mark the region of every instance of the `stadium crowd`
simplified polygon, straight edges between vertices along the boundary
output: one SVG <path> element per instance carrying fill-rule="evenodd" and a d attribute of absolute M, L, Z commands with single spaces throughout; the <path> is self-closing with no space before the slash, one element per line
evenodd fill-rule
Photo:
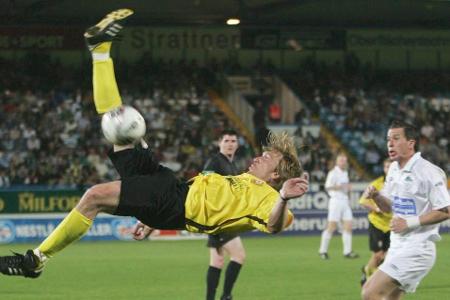
<path fill-rule="evenodd" d="M 368 66 L 360 66 L 356 58 L 350 55 L 344 65 L 338 64 L 329 66 L 308 61 L 301 67 L 301 72 L 286 77 L 315 116 L 333 132 L 355 156 L 373 174 L 378 175 L 382 173 L 382 161 L 386 155 L 386 138 L 387 126 L 392 119 L 399 118 L 412 123 L 416 125 L 421 133 L 420 142 L 420 150 L 424 157 L 441 167 L 449 174 L 450 166 L 449 160 L 450 145 L 446 128 L 450 128 L 450 96 L 448 88 L 450 81 L 450 74 L 443 72 L 376 72 Z"/>
<path fill-rule="evenodd" d="M 8 75 L 1 79 L 1 104 L 0 117 L 2 121 L 0 128 L 0 186 L 38 184 L 70 187 L 87 186 L 117 177 L 107 158 L 108 145 L 102 137 L 99 118 L 94 109 L 91 92 L 89 88 L 90 82 L 84 82 L 82 74 L 90 70 L 70 70 L 57 63 L 45 61 L 46 57 L 32 60 L 29 57 L 15 62 L 0 62 Z M 144 56 L 141 62 L 131 65 L 122 62 L 117 76 L 129 79 L 119 81 L 124 103 L 137 107 L 147 120 L 148 134 L 146 138 L 163 164 L 173 169 L 182 177 L 189 178 L 197 174 L 202 168 L 206 157 L 217 149 L 215 143 L 221 131 L 232 126 L 228 120 L 215 106 L 211 105 L 201 80 L 203 69 L 192 65 L 188 66 L 181 62 L 158 63 L 149 65 Z M 246 140 L 242 139 L 238 155 L 241 168 L 245 167 L 253 152 Z M 21 69 L 30 61 L 34 61 L 35 65 L 26 67 L 32 70 L 40 69 L 37 81 L 33 83 L 26 72 L 14 72 L 14 70 Z M 56 76 L 50 70 L 59 70 Z M 143 73 L 143 70 L 153 70 L 149 73 Z M 67 78 L 61 74 L 73 74 Z"/>
<path fill-rule="evenodd" d="M 90 63 L 86 62 L 84 67 L 67 67 L 43 54 L 29 54 L 21 59 L 13 60 L 0 60 L 0 65 L 5 76 L 0 78 L 1 99 L 0 152 L 0 187 L 23 185 L 45 185 L 65 187 L 80 187 L 118 178 L 107 156 L 109 146 L 102 137 L 99 118 L 93 107 L 90 77 Z M 145 53 L 138 62 L 133 64 L 116 60 L 119 85 L 124 103 L 137 107 L 147 120 L 148 133 L 146 138 L 162 163 L 175 171 L 183 178 L 191 178 L 201 171 L 206 158 L 213 152 L 217 151 L 217 138 L 222 130 L 233 126 L 222 112 L 212 105 L 206 93 L 206 88 L 214 85 L 216 74 L 246 72 L 239 64 L 212 60 L 208 67 L 199 67 L 194 60 L 189 63 L 183 61 L 153 62 Z M 323 181 L 329 167 L 328 160 L 332 157 L 323 138 L 303 135 L 299 129 L 296 137 L 298 146 L 309 145 L 299 151 L 306 169 L 312 170 L 313 180 Z M 236 153 L 238 169 L 245 170 L 254 151 L 246 139 L 240 138 L 240 147 Z M 254 69 L 266 73 L 270 66 L 263 65 Z M 262 120 L 270 119 L 267 114 Z M 29 70 L 22 73 L 16 70 Z"/>
<path fill-rule="evenodd" d="M 87 186 L 117 177 L 107 158 L 108 145 L 102 137 L 99 118 L 93 107 L 90 77 L 90 65 L 88 61 L 81 67 L 64 67 L 61 63 L 42 54 L 30 54 L 21 59 L 0 61 L 4 76 L 0 78 L 1 99 L 0 119 L 0 187 L 36 184 L 69 187 Z M 311 119 L 320 119 L 373 174 L 380 174 L 381 161 L 385 156 L 385 131 L 390 119 L 397 117 L 416 121 L 421 133 L 421 150 L 428 159 L 450 172 L 449 154 L 450 145 L 444 129 L 450 127 L 448 116 L 450 109 L 450 100 L 445 93 L 450 79 L 445 73 L 407 73 L 408 80 L 403 80 L 405 73 L 376 73 L 368 67 L 361 67 L 351 56 L 345 65 L 328 66 L 310 61 L 305 62 L 299 73 L 284 77 L 297 91 L 309 109 L 298 113 L 296 138 L 301 160 L 314 181 L 323 182 L 334 158 L 324 138 L 301 132 L 301 126 Z M 223 129 L 233 127 L 224 114 L 211 104 L 206 92 L 207 88 L 213 86 L 218 74 L 229 73 L 233 74 L 246 72 L 239 64 L 213 61 L 206 67 L 199 67 L 195 61 L 152 61 L 147 53 L 137 63 L 131 64 L 117 59 L 117 76 L 124 103 L 137 107 L 147 120 L 148 132 L 147 139 L 162 162 L 174 170 L 183 178 L 190 178 L 200 172 L 207 157 L 217 150 L 217 137 Z M 245 139 L 241 138 L 237 158 L 238 167 L 243 170 L 248 166 L 250 158 L 255 151 Z M 272 73 L 274 68 L 267 63 L 254 68 L 252 72 Z M 267 114 L 262 120 L 271 121 Z"/>

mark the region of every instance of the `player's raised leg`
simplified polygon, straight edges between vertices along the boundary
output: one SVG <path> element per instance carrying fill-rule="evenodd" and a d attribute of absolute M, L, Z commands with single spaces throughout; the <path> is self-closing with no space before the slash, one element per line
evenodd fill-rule
<path fill-rule="evenodd" d="M 110 13 L 97 24 L 87 29 L 84 35 L 86 43 L 92 55 L 93 63 L 93 85 L 94 101 L 97 112 L 100 114 L 107 112 L 122 105 L 122 103 L 115 77 L 113 61 L 110 57 L 110 51 L 112 42 L 118 35 L 123 28 L 123 23 L 129 16 L 133 14 L 133 11 L 129 9 L 120 9 Z"/>

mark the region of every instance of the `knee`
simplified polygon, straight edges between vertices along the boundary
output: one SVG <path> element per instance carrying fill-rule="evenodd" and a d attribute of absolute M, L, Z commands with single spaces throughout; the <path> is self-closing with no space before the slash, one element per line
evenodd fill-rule
<path fill-rule="evenodd" d="M 361 292 L 361 298 L 364 300 L 371 300 L 382 299 L 381 295 L 375 290 L 373 289 L 373 285 L 371 285 L 370 278 L 363 286 Z"/>
<path fill-rule="evenodd" d="M 102 190 L 102 188 L 97 185 L 95 185 L 87 190 L 83 195 L 79 202 L 78 206 L 84 210 L 99 210 L 100 206 L 101 200 L 104 196 L 104 194 Z"/>
<path fill-rule="evenodd" d="M 344 223 L 343 228 L 344 230 L 348 232 L 352 232 L 352 222 L 350 221 L 348 221 Z"/>
<path fill-rule="evenodd" d="M 236 252 L 231 258 L 231 259 L 240 264 L 244 264 L 246 258 L 246 254 L 244 250 L 243 250 Z"/>
<path fill-rule="evenodd" d="M 215 256 L 211 258 L 210 265 L 216 268 L 221 269 L 223 268 L 224 264 L 224 257 L 222 256 Z"/>
<path fill-rule="evenodd" d="M 328 224 L 328 225 L 326 229 L 327 232 L 331 234 L 332 234 L 336 231 L 336 227 L 338 227 L 334 224 Z"/>
<path fill-rule="evenodd" d="M 367 282 L 362 288 L 361 293 L 361 299 L 364 300 L 369 300 L 371 299 L 370 292 L 367 286 Z"/>

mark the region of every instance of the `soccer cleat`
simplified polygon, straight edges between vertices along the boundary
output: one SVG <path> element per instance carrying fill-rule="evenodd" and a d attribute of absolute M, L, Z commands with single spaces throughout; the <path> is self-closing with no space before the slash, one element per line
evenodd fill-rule
<path fill-rule="evenodd" d="M 359 255 L 356 253 L 352 251 L 344 255 L 344 257 L 350 259 L 354 259 L 359 258 Z"/>
<path fill-rule="evenodd" d="M 365 270 L 365 266 L 364 265 L 361 269 L 362 273 L 360 281 L 361 288 L 364 285 L 367 280 L 367 275 Z"/>
<path fill-rule="evenodd" d="M 232 300 L 232 296 L 231 295 L 225 296 L 224 295 L 219 299 L 222 300 Z"/>
<path fill-rule="evenodd" d="M 133 10 L 129 9 L 120 9 L 112 12 L 105 16 L 100 22 L 93 26 L 87 29 L 84 35 L 85 40 L 88 47 L 90 51 L 94 50 L 97 47 L 102 43 L 112 41 L 117 38 L 119 33 L 123 28 L 123 24 L 126 18 L 133 14 Z"/>
<path fill-rule="evenodd" d="M 329 258 L 329 257 L 328 253 L 324 252 L 326 253 L 319 253 L 320 258 L 324 260 L 328 260 Z"/>
<path fill-rule="evenodd" d="M 12 256 L 6 256 L 0 257 L 0 273 L 10 276 L 21 276 L 29 278 L 36 278 L 40 276 L 42 272 L 43 267 L 40 263 L 38 257 L 34 256 L 33 250 L 28 250 L 25 255 L 20 254 L 13 252 L 15 254 Z"/>

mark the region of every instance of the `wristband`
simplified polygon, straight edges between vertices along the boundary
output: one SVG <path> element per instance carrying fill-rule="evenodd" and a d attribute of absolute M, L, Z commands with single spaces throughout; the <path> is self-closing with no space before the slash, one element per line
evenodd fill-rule
<path fill-rule="evenodd" d="M 283 202 L 286 202 L 291 199 L 287 198 L 284 198 L 281 194 L 280 192 L 279 196 L 280 198 Z"/>
<path fill-rule="evenodd" d="M 415 216 L 415 217 L 406 218 L 405 221 L 406 219 L 407 226 L 409 229 L 413 229 L 417 228 L 421 226 L 419 216 Z"/>

